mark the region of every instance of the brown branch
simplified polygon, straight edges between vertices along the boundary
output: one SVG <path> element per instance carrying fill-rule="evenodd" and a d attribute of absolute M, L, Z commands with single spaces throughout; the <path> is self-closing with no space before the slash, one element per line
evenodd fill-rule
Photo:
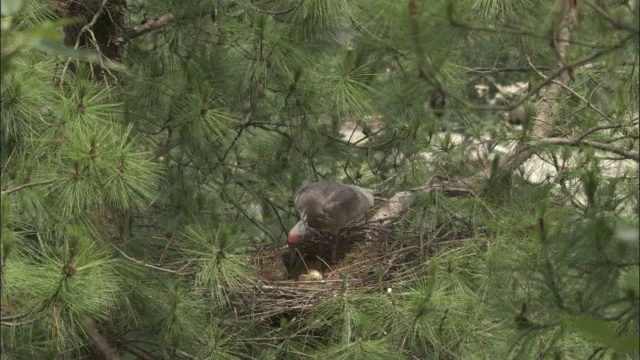
<path fill-rule="evenodd" d="M 185 275 L 187 274 L 181 272 L 152 265 L 136 259 L 128 255 L 123 251 L 113 244 L 109 242 L 107 243 L 112 247 L 118 252 L 126 259 L 143 266 L 146 267 L 157 270 L 161 271 L 175 274 L 180 275 Z"/>
<path fill-rule="evenodd" d="M 77 35 L 76 42 L 73 49 L 78 49 L 81 41 L 83 33 L 90 30 L 94 26 L 98 19 L 102 14 L 105 8 L 106 4 L 108 0 L 103 0 L 100 6 L 89 23 L 88 23 L 82 27 Z M 60 77 L 60 87 L 62 88 L 64 81 L 65 74 L 72 60 L 70 57 L 66 62 L 62 70 Z M 95 45 L 102 67 L 102 53 L 97 43 Z"/>
<path fill-rule="evenodd" d="M 557 100 L 563 88 L 560 84 L 566 84 L 569 80 L 569 71 L 576 67 L 586 64 L 607 53 L 622 47 L 631 37 L 628 37 L 614 46 L 569 64 L 564 64 L 563 59 L 571 39 L 570 29 L 577 20 L 577 8 L 568 6 L 563 12 L 554 43 L 561 60 L 556 71 L 532 88 L 528 94 L 527 98 L 540 91 L 542 96 L 541 101 L 537 104 L 532 133 L 535 138 L 546 138 L 553 127 L 556 111 L 559 104 Z M 492 174 L 492 168 L 488 167 L 468 178 L 456 181 L 447 181 L 436 183 L 429 179 L 423 188 L 397 193 L 381 206 L 372 217 L 372 221 L 388 218 L 392 219 L 398 217 L 409 208 L 417 192 L 441 191 L 453 195 L 458 195 L 462 193 L 475 194 L 473 189 L 485 179 Z M 533 147 L 524 142 L 520 142 L 514 151 L 506 156 L 500 163 L 498 168 L 501 173 L 510 172 L 520 166 L 535 153 Z M 409 11 L 414 40 L 419 40 L 417 20 L 415 19 L 418 9 L 417 0 L 409 0 Z M 476 110 L 488 108 L 483 106 L 476 106 L 454 94 L 447 94 L 470 108 Z M 420 44 L 416 43 L 416 53 L 418 64 L 424 63 L 422 56 Z M 526 98 L 506 108 L 510 110 L 522 104 Z M 376 237 L 372 232 L 377 227 L 373 225 L 368 237 Z M 419 75 L 425 75 L 425 71 L 420 68 Z M 381 226 L 389 222 L 383 220 Z M 492 111 L 498 108 L 491 106 Z"/>
<path fill-rule="evenodd" d="M 611 120 L 611 117 L 608 116 L 602 111 L 594 105 L 588 100 L 563 83 L 553 80 L 553 82 L 572 94 L 575 97 L 582 101 L 588 107 L 592 109 L 601 116 L 606 119 Z M 542 78 L 546 80 L 547 78 L 532 62 L 529 56 L 527 54 L 527 61 L 530 67 Z"/>
<path fill-rule="evenodd" d="M 562 76 L 567 72 L 591 63 L 596 59 L 601 57 L 611 52 L 619 49 L 632 39 L 632 36 L 628 36 L 615 45 L 597 52 L 593 54 L 568 64 L 563 64 L 552 74 L 529 89 L 528 93 L 517 101 L 507 106 L 488 105 L 478 104 L 471 102 L 462 97 L 448 91 L 444 88 L 440 89 L 444 94 L 473 111 L 510 111 L 521 105 L 534 95 L 554 82 L 558 78 Z M 561 80 L 561 84 L 566 81 Z"/>
<path fill-rule="evenodd" d="M 219 164 L 213 168 L 217 170 L 218 165 L 223 164 L 230 152 L 237 142 L 243 133 L 251 124 L 253 120 L 252 116 L 253 112 L 250 111 L 246 114 L 244 122 L 240 126 L 237 131 L 231 143 L 228 147 L 225 152 L 219 160 Z"/>
<path fill-rule="evenodd" d="M 139 359 L 144 360 L 155 360 L 155 358 L 148 353 L 131 344 L 125 344 L 124 346 L 125 350 L 133 355 Z"/>
<path fill-rule="evenodd" d="M 582 134 L 577 137 L 577 140 L 581 141 L 582 140 L 586 137 L 598 131 L 614 129 L 627 127 L 636 126 L 638 125 L 634 123 L 633 124 L 623 125 L 615 125 L 597 126 L 589 129 Z"/>
<path fill-rule="evenodd" d="M 461 66 L 459 68 L 467 72 L 476 73 L 484 75 L 488 75 L 498 73 L 521 72 L 530 72 L 533 70 L 527 67 L 517 68 L 492 68 L 480 67 L 472 68 Z M 551 70 L 548 68 L 544 68 L 538 68 L 541 70 Z"/>
<path fill-rule="evenodd" d="M 23 189 L 37 186 L 50 184 L 56 181 L 54 180 L 43 180 L 45 181 L 41 181 L 24 184 L 1 192 L 1 195 L 5 195 L 22 190 Z"/>
<path fill-rule="evenodd" d="M 489 75 L 497 73 L 522 72 L 530 72 L 533 70 L 529 67 L 498 68 L 482 67 L 474 67 L 456 66 L 466 72 L 475 73 L 482 75 Z M 607 64 L 599 62 L 594 62 L 582 65 L 578 67 L 582 70 L 593 69 L 601 69 Z M 636 64 L 630 61 L 627 61 L 621 64 L 615 64 L 618 66 L 635 66 Z M 537 67 L 538 70 L 544 71 L 548 71 L 553 69 L 546 67 Z"/>
<path fill-rule="evenodd" d="M 421 7 L 418 0 L 408 0 L 408 9 L 409 23 L 411 31 L 411 35 L 415 48 L 418 73 L 418 77 L 426 81 L 440 90 L 442 90 L 442 86 L 435 77 L 435 72 L 430 69 L 428 56 L 424 53 L 423 40 L 420 35 L 420 29 L 419 14 L 421 11 Z"/>
<path fill-rule="evenodd" d="M 96 346 L 104 355 L 105 359 L 110 360 L 119 360 L 120 358 L 118 351 L 113 347 L 109 343 L 105 336 L 100 332 L 97 326 L 94 321 L 86 317 L 83 322 L 86 329 L 93 340 Z"/>
<path fill-rule="evenodd" d="M 302 2 L 299 3 L 299 4 L 292 7 L 288 9 L 282 10 L 268 10 L 262 9 L 250 3 L 249 4 L 253 9 L 259 12 L 264 13 L 271 15 L 281 15 L 290 13 L 297 9 L 301 6 Z"/>
<path fill-rule="evenodd" d="M 559 67 L 554 73 L 547 77 L 542 81 L 538 83 L 529 90 L 528 96 L 512 105 L 512 109 L 522 104 L 531 95 L 535 94 L 543 88 L 550 85 L 558 78 L 570 71 L 574 69 L 592 62 L 594 60 L 611 52 L 619 49 L 631 39 L 631 37 L 627 37 L 611 47 L 604 49 L 593 54 L 568 64 Z M 559 86 L 556 82 L 557 87 Z"/>
<path fill-rule="evenodd" d="M 584 145 L 597 149 L 617 154 L 625 158 L 640 162 L 640 156 L 638 153 L 634 153 L 628 152 L 621 148 L 611 145 L 595 141 L 583 140 L 579 138 L 564 138 L 554 137 L 552 138 L 548 138 L 540 139 L 539 142 L 543 144 L 558 145 L 573 145 L 577 146 Z"/>
<path fill-rule="evenodd" d="M 636 35 L 640 32 L 640 28 L 634 27 L 630 24 L 626 24 L 610 15 L 606 10 L 588 1 L 584 2 L 590 7 L 598 14 L 611 24 L 615 29 L 628 31 Z"/>
<path fill-rule="evenodd" d="M 94 15 L 91 21 L 82 27 L 78 35 L 74 48 L 77 49 L 81 40 L 81 35 L 86 31 L 90 30 L 95 24 L 104 11 L 106 4 L 108 0 L 103 0 L 99 8 Z"/>
<path fill-rule="evenodd" d="M 164 27 L 174 22 L 177 19 L 173 13 L 169 13 L 153 19 L 149 19 L 144 23 L 130 28 L 125 31 L 126 36 L 130 39 L 135 38 Z"/>

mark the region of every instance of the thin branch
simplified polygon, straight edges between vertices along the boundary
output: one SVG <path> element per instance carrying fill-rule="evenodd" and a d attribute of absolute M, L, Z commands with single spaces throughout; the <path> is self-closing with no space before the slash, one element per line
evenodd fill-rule
<path fill-rule="evenodd" d="M 569 64 L 565 64 L 563 60 L 567 48 L 571 41 L 571 28 L 577 20 L 577 9 L 574 5 L 564 9 L 554 44 L 561 60 L 556 71 L 544 80 L 532 87 L 526 97 L 508 107 L 488 106 L 478 106 L 457 95 L 449 93 L 440 86 L 440 90 L 445 94 L 474 110 L 512 110 L 519 106 L 530 97 L 542 90 L 542 100 L 537 104 L 532 133 L 537 138 L 546 138 L 554 123 L 555 109 L 558 105 L 557 98 L 562 88 L 555 80 L 559 78 L 562 84 L 569 80 L 569 71 L 576 67 L 592 62 L 597 58 L 620 48 L 630 40 L 631 35 L 611 47 L 600 51 Z M 491 175 L 491 168 L 488 167 L 469 177 L 456 182 L 445 182 L 438 184 L 427 182 L 422 191 L 428 191 L 437 189 L 445 192 L 449 191 L 453 195 L 459 195 L 463 193 L 473 194 L 473 187 L 478 185 L 482 180 Z M 416 191 L 404 191 L 397 193 L 381 206 L 372 217 L 372 222 L 382 219 L 398 217 L 409 208 L 415 196 Z M 534 148 L 525 142 L 521 142 L 499 165 L 500 172 L 509 172 L 520 166 L 535 153 Z M 409 0 L 409 11 L 412 35 L 414 39 L 418 64 L 424 63 L 419 42 L 418 25 L 416 16 L 418 11 L 417 0 Z M 425 70 L 419 68 L 419 77 L 431 83 L 436 80 L 428 78 Z M 382 220 L 382 224 L 373 227 L 384 226 L 387 222 Z M 600 147 L 607 144 L 595 144 Z M 455 21 L 450 18 L 451 23 Z M 565 138 L 561 141 L 567 142 Z M 588 143 L 594 145 L 592 141 Z"/>
<path fill-rule="evenodd" d="M 469 101 L 462 97 L 448 91 L 444 88 L 440 89 L 445 95 L 455 100 L 466 107 L 474 111 L 510 111 L 521 105 L 534 95 L 538 93 L 541 89 L 553 83 L 558 78 L 562 76 L 566 72 L 590 63 L 596 59 L 608 54 L 609 53 L 619 49 L 633 38 L 628 36 L 613 46 L 602 50 L 571 63 L 562 65 L 556 71 L 546 78 L 530 88 L 528 93 L 517 101 L 507 106 L 492 105 L 476 104 Z"/>
<path fill-rule="evenodd" d="M 23 189 L 37 186 L 50 184 L 56 181 L 54 180 L 43 180 L 45 181 L 41 181 L 24 184 L 1 192 L 1 195 L 5 195 L 22 190 Z"/>
<path fill-rule="evenodd" d="M 588 100 L 563 83 L 553 80 L 553 83 L 557 84 L 577 98 L 586 104 L 586 106 L 592 109 L 597 113 L 604 118 L 608 120 L 612 120 L 610 116 L 606 115 L 603 111 L 596 107 Z M 540 70 L 535 67 L 531 60 L 527 54 L 527 61 L 531 68 L 542 78 L 546 80 L 547 78 Z"/>
<path fill-rule="evenodd" d="M 136 357 L 141 360 L 155 360 L 155 358 L 148 353 L 137 347 L 131 344 L 125 344 L 124 347 L 125 350 Z"/>
<path fill-rule="evenodd" d="M 266 197 L 265 198 L 265 199 L 268 203 L 272 209 L 274 213 L 275 213 L 282 230 L 285 234 L 287 231 L 287 229 L 284 224 L 278 212 L 278 210 L 275 206 L 271 200 Z"/>
<path fill-rule="evenodd" d="M 83 33 L 89 30 L 94 26 L 98 19 L 102 14 L 105 8 L 106 4 L 108 0 L 103 0 L 99 8 L 94 15 L 91 21 L 83 26 L 77 35 L 76 42 L 73 49 L 78 49 L 82 38 Z M 72 60 L 71 58 L 66 61 L 60 76 L 61 82 L 60 81 L 61 88 L 64 83 L 64 77 L 67 70 Z M 102 53 L 98 47 L 98 56 L 102 59 Z"/>
<path fill-rule="evenodd" d="M 497 73 L 521 72 L 529 72 L 533 70 L 527 67 L 517 68 L 486 68 L 482 67 L 472 68 L 461 66 L 457 66 L 461 69 L 467 72 L 476 73 L 484 75 L 489 75 Z M 552 70 L 549 68 L 543 67 L 539 70 Z"/>
<path fill-rule="evenodd" d="M 100 332 L 97 326 L 94 321 L 86 317 L 83 322 L 88 331 L 96 346 L 102 353 L 107 360 L 119 360 L 120 358 L 118 350 L 111 346 L 109 342 L 105 336 Z"/>
<path fill-rule="evenodd" d="M 640 28 L 634 27 L 630 24 L 626 24 L 619 20 L 611 16 L 608 12 L 597 5 L 593 4 L 589 1 L 585 1 L 586 4 L 593 9 L 597 13 L 606 20 L 616 29 L 620 30 L 624 30 L 636 35 L 640 32 Z"/>
<path fill-rule="evenodd" d="M 549 40 L 549 36 L 531 32 L 525 30 L 509 28 L 509 27 L 496 28 L 484 27 L 478 27 L 460 22 L 454 19 L 453 16 L 449 16 L 449 21 L 452 26 L 460 28 L 464 30 L 471 31 L 491 33 L 502 35 L 511 35 L 521 37 L 525 36 L 530 38 L 534 38 L 542 40 Z M 569 40 L 567 43 L 569 44 L 588 47 L 590 48 L 599 47 L 604 47 L 602 46 L 597 46 L 592 43 L 580 42 Z"/>
<path fill-rule="evenodd" d="M 286 14 L 292 12 L 297 9 L 302 5 L 301 1 L 299 4 L 292 7 L 288 9 L 276 11 L 262 9 L 250 3 L 249 4 L 253 9 L 259 12 L 271 15 L 281 15 Z"/>
<path fill-rule="evenodd" d="M 219 160 L 222 165 L 224 162 L 231 150 L 239 139 L 246 128 L 251 125 L 252 121 L 252 112 L 249 112 L 246 116 L 244 122 L 238 130 L 231 143 L 228 147 L 225 152 Z M 217 167 L 217 165 L 214 169 L 214 171 Z"/>
<path fill-rule="evenodd" d="M 180 275 L 185 275 L 187 274 L 181 272 L 152 265 L 136 259 L 126 254 L 126 253 L 110 242 L 107 242 L 109 245 L 122 255 L 126 259 L 143 266 L 146 267 L 157 270 L 161 271 L 175 274 Z"/>
<path fill-rule="evenodd" d="M 134 26 L 126 30 L 125 33 L 128 38 L 131 39 L 135 38 L 164 27 L 174 22 L 177 19 L 173 13 L 169 13 L 153 19 L 147 19 L 147 21 L 140 25 Z"/>
<path fill-rule="evenodd" d="M 637 126 L 637 124 L 632 124 L 628 125 L 618 125 L 598 126 L 594 127 L 590 129 L 589 129 L 582 134 L 577 137 L 577 140 L 581 141 L 586 137 L 598 131 L 607 130 L 626 127 Z"/>
<path fill-rule="evenodd" d="M 420 25 L 418 17 L 421 10 L 420 5 L 418 0 L 408 0 L 408 7 L 409 23 L 411 31 L 411 35 L 415 49 L 417 66 L 419 77 L 441 90 L 442 87 L 435 77 L 434 72 L 428 66 L 427 56 L 424 54 L 423 40 L 420 36 Z"/>
<path fill-rule="evenodd" d="M 633 160 L 640 163 L 640 156 L 638 153 L 634 153 L 628 152 L 621 148 L 607 144 L 599 142 L 586 140 L 582 140 L 578 138 L 563 138 L 554 137 L 550 138 L 544 138 L 537 141 L 544 144 L 561 145 L 574 145 L 578 146 L 583 145 L 589 146 L 599 150 L 610 152 L 621 156 L 627 159 Z"/>
<path fill-rule="evenodd" d="M 528 67 L 500 68 L 478 67 L 468 67 L 457 65 L 455 66 L 467 72 L 480 74 L 483 75 L 489 75 L 497 73 L 524 72 L 529 72 L 533 70 Z M 603 69 L 606 65 L 605 63 L 597 62 L 585 64 L 579 67 L 581 70 L 594 69 Z M 616 66 L 635 66 L 636 64 L 630 61 L 626 61 L 621 64 L 616 64 Z M 552 68 L 546 67 L 537 67 L 538 70 L 545 71 L 553 70 Z"/>

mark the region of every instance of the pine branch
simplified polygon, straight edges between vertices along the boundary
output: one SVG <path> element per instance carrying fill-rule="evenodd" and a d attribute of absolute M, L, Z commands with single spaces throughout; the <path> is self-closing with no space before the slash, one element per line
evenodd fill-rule
<path fill-rule="evenodd" d="M 149 268 L 179 275 L 186 275 L 186 274 L 179 271 L 164 268 L 157 266 L 152 265 L 136 259 L 128 255 L 123 251 L 113 244 L 109 242 L 108 242 L 110 246 L 120 253 L 126 259 L 143 266 Z"/>
<path fill-rule="evenodd" d="M 97 326 L 94 321 L 88 318 L 84 318 L 84 324 L 88 331 L 96 346 L 104 355 L 105 359 L 110 360 L 119 360 L 120 358 L 117 349 L 111 346 L 105 336 L 98 330 Z"/>
<path fill-rule="evenodd" d="M 81 41 L 83 33 L 88 32 L 90 33 L 93 39 L 96 50 L 98 54 L 100 65 L 103 69 L 106 69 L 102 60 L 103 55 L 100 49 L 99 44 L 94 35 L 91 29 L 95 24 L 104 11 L 106 4 L 108 0 L 103 0 L 100 5 L 100 6 L 89 23 L 85 24 L 80 30 L 76 36 L 76 41 L 73 49 L 78 49 Z M 66 62 L 62 70 L 60 77 L 61 81 L 60 82 L 61 89 L 63 85 L 66 72 L 73 58 L 69 58 Z"/>
<path fill-rule="evenodd" d="M 602 8 L 597 5 L 592 3 L 589 0 L 584 2 L 595 11 L 599 15 L 607 21 L 616 29 L 620 30 L 624 30 L 633 34 L 637 36 L 640 32 L 640 29 L 631 25 L 632 24 L 627 24 L 615 18 L 609 14 L 607 10 Z"/>
<path fill-rule="evenodd" d="M 155 360 L 155 358 L 148 353 L 131 344 L 125 344 L 124 346 L 125 350 L 139 359 L 144 360 Z"/>
<path fill-rule="evenodd" d="M 611 117 L 607 116 L 604 112 L 592 104 L 591 101 L 587 100 L 565 84 L 564 83 L 553 80 L 553 83 L 560 86 L 565 90 L 571 93 L 575 97 L 581 101 L 586 104 L 586 106 L 592 109 L 601 116 L 606 119 L 611 120 Z M 527 61 L 530 67 L 542 78 L 546 80 L 546 76 L 538 69 L 535 66 L 532 62 L 529 56 L 527 54 Z"/>
<path fill-rule="evenodd" d="M 148 33 L 162 28 L 173 23 L 177 19 L 173 13 L 168 13 L 152 19 L 147 19 L 144 23 L 130 28 L 125 31 L 127 38 L 132 39 L 144 35 Z"/>
<path fill-rule="evenodd" d="M 54 180 L 43 180 L 45 181 L 41 181 L 24 184 L 1 192 L 1 195 L 5 195 L 22 190 L 28 188 L 37 186 L 50 184 L 56 181 Z"/>
<path fill-rule="evenodd" d="M 563 88 L 560 84 L 565 84 L 570 80 L 569 72 L 575 68 L 593 61 L 598 58 L 623 46 L 631 37 L 627 37 L 615 45 L 569 64 L 565 64 L 563 59 L 571 39 L 570 29 L 577 20 L 577 8 L 569 6 L 564 10 L 554 44 L 557 53 L 560 54 L 561 60 L 556 71 L 530 89 L 528 95 L 511 106 L 504 107 L 492 106 L 479 106 L 470 103 L 466 100 L 441 88 L 442 92 L 474 110 L 481 110 L 504 108 L 504 110 L 511 110 L 522 104 L 526 99 L 539 91 L 542 91 L 542 99 L 537 105 L 532 132 L 535 138 L 546 138 L 553 125 L 555 109 L 558 105 L 557 98 Z M 492 174 L 489 167 L 467 178 L 455 181 L 433 182 L 433 178 L 428 180 L 424 187 L 397 193 L 381 206 L 373 216 L 371 221 L 379 221 L 380 225 L 386 225 L 392 221 L 382 219 L 393 219 L 398 217 L 408 209 L 417 193 L 437 191 L 453 195 L 458 195 L 462 193 L 475 194 L 474 189 L 481 181 Z M 508 173 L 516 169 L 532 156 L 535 152 L 533 148 L 525 142 L 521 142 L 515 149 L 502 160 L 498 166 L 501 173 Z M 409 13 L 419 66 L 424 63 L 419 42 L 419 26 L 416 16 L 419 8 L 416 0 L 409 0 Z M 430 83 L 435 80 L 427 77 L 427 71 L 419 68 L 419 77 Z M 455 22 L 450 15 L 450 22 L 456 26 Z"/>
<path fill-rule="evenodd" d="M 456 66 L 459 68 L 465 71 L 465 72 L 474 73 L 482 75 L 489 75 L 499 73 L 507 73 L 516 72 L 525 73 L 533 71 L 530 67 L 510 67 L 500 68 L 478 67 L 474 67 Z M 606 64 L 599 62 L 592 63 L 588 63 L 578 67 L 582 70 L 587 69 L 602 69 Z M 628 61 L 621 64 L 615 64 L 618 66 L 635 66 L 635 63 Z M 547 71 L 552 70 L 552 68 L 544 67 L 537 67 L 537 69 L 543 71 Z"/>
<path fill-rule="evenodd" d="M 582 134 L 577 137 L 577 140 L 582 140 L 586 137 L 594 133 L 599 131 L 606 130 L 621 128 L 635 126 L 638 124 L 634 123 L 633 124 L 625 125 L 611 125 L 597 126 L 590 129 L 589 129 Z"/>
<path fill-rule="evenodd" d="M 249 3 L 247 4 L 251 6 L 251 8 L 259 12 L 271 15 L 282 15 L 290 13 L 299 8 L 302 4 L 302 2 L 301 2 L 296 5 L 295 5 L 290 8 L 283 10 L 268 10 L 262 9 L 257 6 L 252 4 L 253 3 Z"/>
<path fill-rule="evenodd" d="M 616 44 L 593 54 L 568 64 L 563 64 L 553 73 L 545 78 L 529 89 L 528 93 L 517 101 L 507 106 L 486 105 L 474 104 L 461 97 L 456 94 L 448 92 L 446 89 L 442 89 L 443 93 L 448 96 L 474 111 L 511 111 L 524 103 L 544 88 L 547 88 L 551 85 L 562 87 L 558 84 L 564 84 L 565 80 L 556 81 L 556 79 L 561 78 L 568 72 L 591 63 L 591 62 L 623 47 L 632 37 L 628 36 Z M 550 97 L 548 95 L 543 97 L 543 101 Z"/>
<path fill-rule="evenodd" d="M 611 145 L 599 142 L 587 140 L 582 140 L 579 138 L 569 138 L 554 137 L 550 138 L 543 138 L 538 141 L 543 144 L 560 145 L 570 145 L 579 146 L 584 145 L 592 147 L 596 149 L 614 153 L 628 159 L 640 162 L 640 156 L 638 153 L 634 153 L 628 152 L 621 148 Z"/>
<path fill-rule="evenodd" d="M 239 139 L 245 130 L 251 125 L 252 121 L 252 112 L 248 112 L 245 117 L 245 121 L 243 123 L 237 131 L 231 143 L 228 147 L 225 152 L 219 160 L 221 162 L 218 164 L 223 164 L 226 159 L 228 155 Z M 214 169 L 214 171 L 217 167 L 217 165 Z"/>

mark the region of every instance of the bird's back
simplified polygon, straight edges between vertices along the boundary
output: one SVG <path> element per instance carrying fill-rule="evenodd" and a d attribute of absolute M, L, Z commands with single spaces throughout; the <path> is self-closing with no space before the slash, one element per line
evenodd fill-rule
<path fill-rule="evenodd" d="M 354 185 L 347 185 L 329 181 L 320 181 L 309 184 L 300 190 L 295 198 L 294 205 L 297 211 L 301 214 L 305 214 L 309 226 L 323 230 L 334 232 L 354 221 L 362 217 L 366 211 L 374 205 L 373 193 L 371 190 L 362 188 Z"/>

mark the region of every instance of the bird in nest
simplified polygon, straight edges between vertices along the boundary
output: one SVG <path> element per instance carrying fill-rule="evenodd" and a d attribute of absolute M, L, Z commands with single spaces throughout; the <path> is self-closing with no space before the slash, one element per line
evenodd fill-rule
<path fill-rule="evenodd" d="M 372 190 L 353 185 L 342 184 L 334 181 L 317 181 L 304 186 L 297 194 L 294 200 L 294 207 L 301 218 L 288 233 L 288 244 L 290 248 L 295 248 L 310 237 L 313 231 L 329 233 L 333 239 L 331 251 L 331 260 L 335 261 L 338 234 L 339 230 L 362 218 L 367 211 L 374 206 L 374 199 Z"/>

